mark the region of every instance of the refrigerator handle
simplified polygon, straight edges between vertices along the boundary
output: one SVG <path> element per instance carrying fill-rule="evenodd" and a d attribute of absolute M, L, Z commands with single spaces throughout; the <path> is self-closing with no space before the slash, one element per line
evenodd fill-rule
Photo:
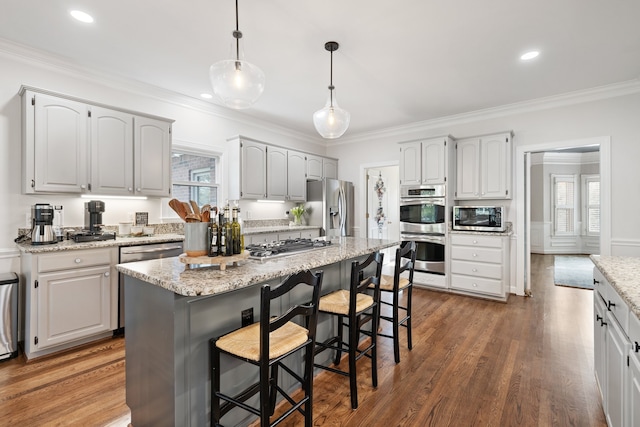
<path fill-rule="evenodd" d="M 340 228 L 341 234 L 342 236 L 346 236 L 346 221 L 344 209 L 344 205 L 346 197 L 344 192 L 344 188 L 340 185 L 339 190 L 338 209 L 340 217 Z"/>

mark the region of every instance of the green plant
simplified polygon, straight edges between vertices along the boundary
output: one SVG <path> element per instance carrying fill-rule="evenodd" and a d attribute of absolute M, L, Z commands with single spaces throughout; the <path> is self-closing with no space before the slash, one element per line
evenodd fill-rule
<path fill-rule="evenodd" d="M 290 211 L 294 216 L 295 218 L 300 219 L 302 216 L 305 210 L 302 204 L 291 209 Z"/>

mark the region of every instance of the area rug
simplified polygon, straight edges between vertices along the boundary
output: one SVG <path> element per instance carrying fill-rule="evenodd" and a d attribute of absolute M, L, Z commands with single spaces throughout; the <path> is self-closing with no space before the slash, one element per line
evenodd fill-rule
<path fill-rule="evenodd" d="M 574 287 L 589 289 L 593 289 L 593 269 L 594 265 L 588 255 L 554 255 L 554 285 Z"/>

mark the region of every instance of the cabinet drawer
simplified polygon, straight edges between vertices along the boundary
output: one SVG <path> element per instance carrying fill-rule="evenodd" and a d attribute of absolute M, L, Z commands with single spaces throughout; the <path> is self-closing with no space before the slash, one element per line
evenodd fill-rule
<path fill-rule="evenodd" d="M 472 277 L 456 274 L 452 274 L 451 279 L 451 288 L 473 292 L 503 296 L 503 288 L 502 281 L 476 277 Z"/>
<path fill-rule="evenodd" d="M 38 256 L 37 270 L 41 273 L 51 271 L 57 271 L 95 266 L 117 264 L 117 259 L 113 256 L 114 252 L 110 249 L 93 249 L 91 250 L 83 250 L 71 251 L 41 255 Z"/>
<path fill-rule="evenodd" d="M 278 240 L 296 239 L 300 239 L 301 235 L 300 231 L 293 231 L 289 232 L 279 232 L 277 235 Z"/>
<path fill-rule="evenodd" d="M 617 292 L 609 283 L 605 281 L 604 292 L 603 296 L 605 301 L 605 305 L 610 314 L 614 316 L 620 325 L 624 333 L 628 335 L 629 329 L 629 308 L 622 298 Z"/>
<path fill-rule="evenodd" d="M 277 240 L 277 233 L 259 233 L 257 234 L 251 234 L 245 235 L 245 245 L 250 244 L 270 243 L 271 242 Z"/>
<path fill-rule="evenodd" d="M 502 264 L 491 264 L 457 260 L 452 260 L 451 265 L 451 274 L 461 274 L 466 275 L 500 280 L 502 277 Z"/>
<path fill-rule="evenodd" d="M 501 249 L 495 249 L 480 247 L 479 248 L 464 246 L 452 246 L 451 253 L 452 260 L 462 260 L 476 262 L 484 262 L 501 264 L 502 260 L 502 253 Z"/>
<path fill-rule="evenodd" d="M 320 230 L 318 229 L 314 229 L 316 230 L 305 230 L 301 231 L 301 238 L 310 239 L 316 238 L 320 236 Z"/>
<path fill-rule="evenodd" d="M 476 246 L 498 248 L 502 248 L 502 237 L 497 237 L 481 235 L 473 235 L 451 234 L 451 242 L 453 245 Z"/>

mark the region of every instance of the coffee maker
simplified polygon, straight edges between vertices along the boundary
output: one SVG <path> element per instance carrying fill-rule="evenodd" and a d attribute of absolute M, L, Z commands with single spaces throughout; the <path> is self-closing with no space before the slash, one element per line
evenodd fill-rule
<path fill-rule="evenodd" d="M 69 238 L 70 238 L 77 242 L 85 242 L 105 240 L 116 239 L 115 232 L 111 232 L 103 231 L 102 214 L 105 210 L 105 205 L 103 201 L 93 200 L 85 203 L 84 222 L 84 228 L 82 231 L 73 233 Z"/>
<path fill-rule="evenodd" d="M 31 209 L 32 222 L 31 241 L 33 245 L 52 244 L 58 242 L 53 227 L 54 208 L 48 204 L 35 204 Z"/>

